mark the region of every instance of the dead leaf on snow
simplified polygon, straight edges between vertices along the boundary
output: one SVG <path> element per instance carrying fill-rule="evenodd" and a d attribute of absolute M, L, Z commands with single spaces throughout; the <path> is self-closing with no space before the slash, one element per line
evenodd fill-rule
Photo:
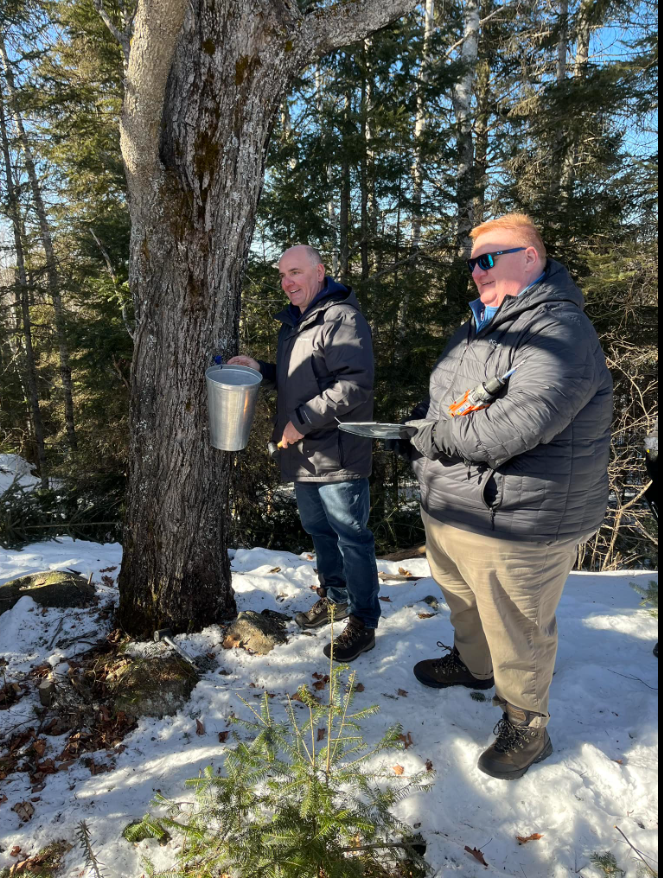
<path fill-rule="evenodd" d="M 16 857 L 21 853 L 21 849 L 20 846 L 16 846 L 12 848 L 10 852 L 10 856 L 15 857 Z"/>
<path fill-rule="evenodd" d="M 536 833 L 526 837 L 522 836 L 517 836 L 517 840 L 520 845 L 524 845 L 531 841 L 537 841 L 543 838 L 543 834 Z"/>
<path fill-rule="evenodd" d="M 319 728 L 317 734 L 317 741 L 320 742 L 324 741 L 326 737 L 327 732 L 326 728 Z"/>
<path fill-rule="evenodd" d="M 399 574 L 405 576 L 412 576 L 412 573 L 406 569 L 402 567 L 399 567 L 398 570 Z"/>
<path fill-rule="evenodd" d="M 326 682 L 324 680 L 320 680 L 320 681 L 314 683 L 313 686 L 314 690 L 319 691 L 320 691 L 324 690 L 326 686 Z"/>
<path fill-rule="evenodd" d="M 206 733 L 205 725 L 200 719 L 196 719 L 196 734 L 199 736 L 204 736 Z"/>
<path fill-rule="evenodd" d="M 400 776 L 404 775 L 405 771 L 404 767 L 400 765 L 397 765 L 393 767 L 393 769 L 394 773 L 398 776 Z"/>
<path fill-rule="evenodd" d="M 228 740 L 230 735 L 230 731 L 219 732 L 219 742 L 222 743 L 226 743 Z"/>
<path fill-rule="evenodd" d="M 281 572 L 281 567 L 276 567 L 271 570 L 270 569 L 270 574 L 277 574 Z"/>
<path fill-rule="evenodd" d="M 418 616 L 421 619 L 427 619 L 432 618 L 437 614 L 433 613 L 419 613 Z"/>
<path fill-rule="evenodd" d="M 12 809 L 19 817 L 24 822 L 29 822 L 34 815 L 35 811 L 34 806 L 30 802 L 26 801 L 21 803 L 17 803 Z"/>
<path fill-rule="evenodd" d="M 392 600 L 390 597 L 386 596 L 380 596 L 380 598 L 379 599 L 384 602 L 392 602 Z"/>
<path fill-rule="evenodd" d="M 427 772 L 431 772 L 434 770 L 434 766 L 433 762 L 429 759 L 430 760 L 427 760 L 425 765 L 426 769 Z"/>
<path fill-rule="evenodd" d="M 488 868 L 488 864 L 485 859 L 483 852 L 476 848 L 470 848 L 469 846 L 465 846 L 465 851 L 471 855 L 482 865 Z"/>
<path fill-rule="evenodd" d="M 6 795 L 2 794 L 0 794 L 0 805 L 1 805 L 7 802 L 8 800 Z"/>
<path fill-rule="evenodd" d="M 236 648 L 240 648 L 242 644 L 241 638 L 235 634 L 225 636 L 225 638 L 222 645 L 223 649 L 229 650 Z"/>
<path fill-rule="evenodd" d="M 364 692 L 365 690 L 365 686 L 361 683 L 357 683 L 353 689 L 357 692 Z"/>
<path fill-rule="evenodd" d="M 402 742 L 404 746 L 404 749 L 409 749 L 409 747 L 413 746 L 413 741 L 411 731 L 406 734 L 402 734 L 398 736 L 398 740 Z"/>
<path fill-rule="evenodd" d="M 402 689 L 398 689 L 397 694 L 401 697 L 408 697 L 408 693 L 407 691 Z"/>

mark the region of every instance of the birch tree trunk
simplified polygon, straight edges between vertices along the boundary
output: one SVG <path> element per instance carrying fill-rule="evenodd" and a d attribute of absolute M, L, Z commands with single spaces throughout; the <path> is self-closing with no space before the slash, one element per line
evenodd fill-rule
<path fill-rule="evenodd" d="M 17 288 L 15 298 L 16 325 L 23 337 L 24 347 L 21 353 L 24 361 L 21 378 L 29 405 L 35 442 L 39 474 L 42 488 L 48 488 L 48 469 L 45 448 L 45 431 L 39 401 L 37 372 L 32 341 L 32 332 L 27 281 L 21 224 L 19 200 L 14 183 L 4 105 L 4 95 L 0 85 L 0 136 L 5 168 L 7 198 L 14 239 L 16 262 Z"/>
<path fill-rule="evenodd" d="M 0 56 L 3 62 L 5 77 L 12 105 L 12 114 L 24 155 L 26 169 L 30 183 L 35 210 L 39 221 L 40 237 L 46 260 L 46 271 L 49 294 L 53 304 L 55 328 L 59 353 L 59 367 L 64 399 L 66 432 L 70 449 L 74 451 L 77 447 L 74 412 L 72 374 L 66 332 L 66 320 L 60 292 L 60 281 L 50 227 L 29 141 L 17 102 L 17 96 L 12 68 L 7 55 L 4 40 L 0 39 Z"/>
<path fill-rule="evenodd" d="M 473 208 L 474 204 L 474 149 L 472 125 L 473 121 L 472 102 L 477 71 L 480 22 L 480 0 L 465 0 L 463 19 L 464 23 L 464 39 L 460 55 L 464 70 L 464 74 L 453 90 L 453 103 L 456 121 L 458 152 L 458 166 L 456 190 L 458 208 L 457 217 L 457 249 L 460 257 L 468 257 L 471 250 L 471 240 L 468 235 L 474 224 Z"/>
<path fill-rule="evenodd" d="M 434 32 L 435 12 L 435 0 L 426 0 L 424 15 L 424 38 L 421 65 L 417 78 L 416 116 L 414 133 L 415 153 L 413 168 L 413 208 L 412 231 L 412 250 L 417 250 L 421 246 L 423 179 L 423 148 L 422 139 L 426 125 L 427 111 L 425 96 L 425 90 L 429 81 L 430 69 L 430 50 L 432 38 Z"/>
<path fill-rule="evenodd" d="M 228 557 L 230 455 L 209 446 L 204 371 L 214 351 L 228 357 L 236 352 L 242 278 L 252 237 L 273 121 L 293 77 L 318 56 L 361 38 L 413 9 L 417 0 L 352 0 L 302 14 L 294 0 L 139 0 L 129 52 L 121 140 L 128 181 L 132 224 L 129 278 L 135 301 L 136 323 L 132 384 L 130 473 L 120 591 L 120 621 L 130 633 L 143 635 L 166 623 L 176 631 L 199 629 L 235 612 Z"/>

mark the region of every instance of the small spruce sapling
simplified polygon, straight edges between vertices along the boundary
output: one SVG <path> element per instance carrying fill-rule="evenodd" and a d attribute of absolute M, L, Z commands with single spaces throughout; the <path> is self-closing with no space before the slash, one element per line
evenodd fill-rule
<path fill-rule="evenodd" d="M 361 878 L 368 874 L 395 874 L 381 869 L 386 862 L 408 864 L 408 874 L 423 876 L 429 869 L 413 847 L 410 828 L 393 815 L 393 807 L 412 792 L 428 790 L 435 776 L 426 770 L 409 777 L 397 777 L 385 764 L 376 769 L 369 765 L 374 756 L 403 749 L 401 726 L 392 726 L 377 744 L 370 748 L 361 734 L 360 721 L 378 712 L 377 706 L 355 711 L 356 673 L 352 673 L 345 687 L 342 678 L 348 666 L 336 666 L 330 660 L 328 704 L 322 704 L 306 686 L 300 688 L 295 699 L 288 697 L 285 722 L 278 722 L 272 714 L 269 697 L 266 693 L 258 710 L 240 698 L 256 719 L 249 721 L 232 719 L 254 737 L 248 744 L 235 735 L 236 747 L 228 752 L 218 773 L 210 766 L 198 777 L 185 783 L 194 793 L 194 803 L 178 803 L 158 796 L 154 803 L 167 808 L 167 817 L 146 817 L 142 823 L 144 833 L 157 837 L 166 830 L 184 838 L 175 866 L 165 873 L 156 873 L 150 862 L 144 863 L 149 874 L 154 876 L 212 878 L 228 873 L 253 878 Z M 298 718 L 295 703 L 303 706 L 306 716 Z"/>
<path fill-rule="evenodd" d="M 614 854 L 607 852 L 602 854 L 594 853 L 590 858 L 591 864 L 601 870 L 604 876 L 624 876 L 626 873 L 619 867 Z"/>
<path fill-rule="evenodd" d="M 658 582 L 654 580 L 650 580 L 646 588 L 643 587 L 635 583 L 631 583 L 631 587 L 642 597 L 642 606 L 649 607 L 652 615 L 656 618 L 658 618 Z"/>

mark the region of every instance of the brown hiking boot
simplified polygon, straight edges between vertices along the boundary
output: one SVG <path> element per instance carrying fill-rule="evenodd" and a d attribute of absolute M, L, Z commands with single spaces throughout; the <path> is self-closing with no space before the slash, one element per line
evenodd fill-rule
<path fill-rule="evenodd" d="M 333 647 L 333 655 L 334 661 L 341 663 L 351 662 L 363 653 L 372 650 L 375 646 L 375 630 L 367 628 L 360 619 L 350 615 L 348 624 L 342 634 L 324 648 L 324 653 L 327 658 L 331 657 Z"/>
<path fill-rule="evenodd" d="M 308 612 L 297 614 L 295 618 L 296 623 L 301 629 L 306 630 L 314 629 L 331 623 L 331 618 L 330 607 L 333 606 L 334 610 L 334 621 L 341 621 L 345 619 L 349 616 L 349 607 L 347 603 L 342 603 L 332 604 L 326 596 L 321 588 L 318 592 L 321 597 Z"/>
<path fill-rule="evenodd" d="M 439 659 L 421 661 L 414 667 L 414 674 L 421 683 L 432 688 L 444 689 L 454 686 L 461 686 L 477 690 L 486 690 L 494 687 L 494 678 L 481 680 L 474 677 L 462 660 L 456 647 L 451 648 L 438 641 L 438 647 L 447 650 L 448 654 Z"/>
<path fill-rule="evenodd" d="M 494 778 L 504 780 L 515 780 L 524 776 L 532 765 L 540 763 L 551 756 L 553 752 L 553 746 L 546 728 L 532 728 L 529 724 L 533 716 L 525 711 L 510 710 L 510 714 L 504 713 L 503 718 L 496 726 L 494 732 L 497 736 L 496 741 L 481 755 L 478 766 L 481 771 Z"/>

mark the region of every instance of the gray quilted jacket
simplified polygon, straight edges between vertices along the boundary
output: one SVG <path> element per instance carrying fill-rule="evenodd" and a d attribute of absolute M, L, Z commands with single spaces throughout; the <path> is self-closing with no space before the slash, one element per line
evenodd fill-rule
<path fill-rule="evenodd" d="M 373 417 L 374 362 L 370 327 L 360 311 L 355 292 L 327 277 L 326 284 L 327 294 L 313 304 L 299 321 L 290 307 L 275 316 L 282 324 L 279 335 L 276 364 L 259 363 L 266 385 L 278 388 L 277 411 L 272 439 L 280 442 L 286 424 L 291 420 L 305 439 L 279 453 L 282 481 L 339 482 L 369 477 L 372 465 L 372 441 L 339 431 L 337 421 L 371 421 Z"/>
<path fill-rule="evenodd" d="M 595 330 L 584 312 L 584 298 L 563 266 L 550 259 L 544 279 L 518 298 L 508 297 L 492 321 L 477 333 L 474 317 L 455 333 L 431 375 L 429 400 L 414 415 L 436 422 L 432 432 L 435 459 L 418 456 L 413 463 L 421 486 L 423 507 L 432 517 L 462 529 L 506 539 L 547 542 L 587 536 L 600 527 L 608 502 L 608 467 L 612 413 L 612 380 Z M 505 392 L 489 409 L 451 419 L 448 406 L 482 381 L 507 372 L 513 365 L 519 365 Z"/>

